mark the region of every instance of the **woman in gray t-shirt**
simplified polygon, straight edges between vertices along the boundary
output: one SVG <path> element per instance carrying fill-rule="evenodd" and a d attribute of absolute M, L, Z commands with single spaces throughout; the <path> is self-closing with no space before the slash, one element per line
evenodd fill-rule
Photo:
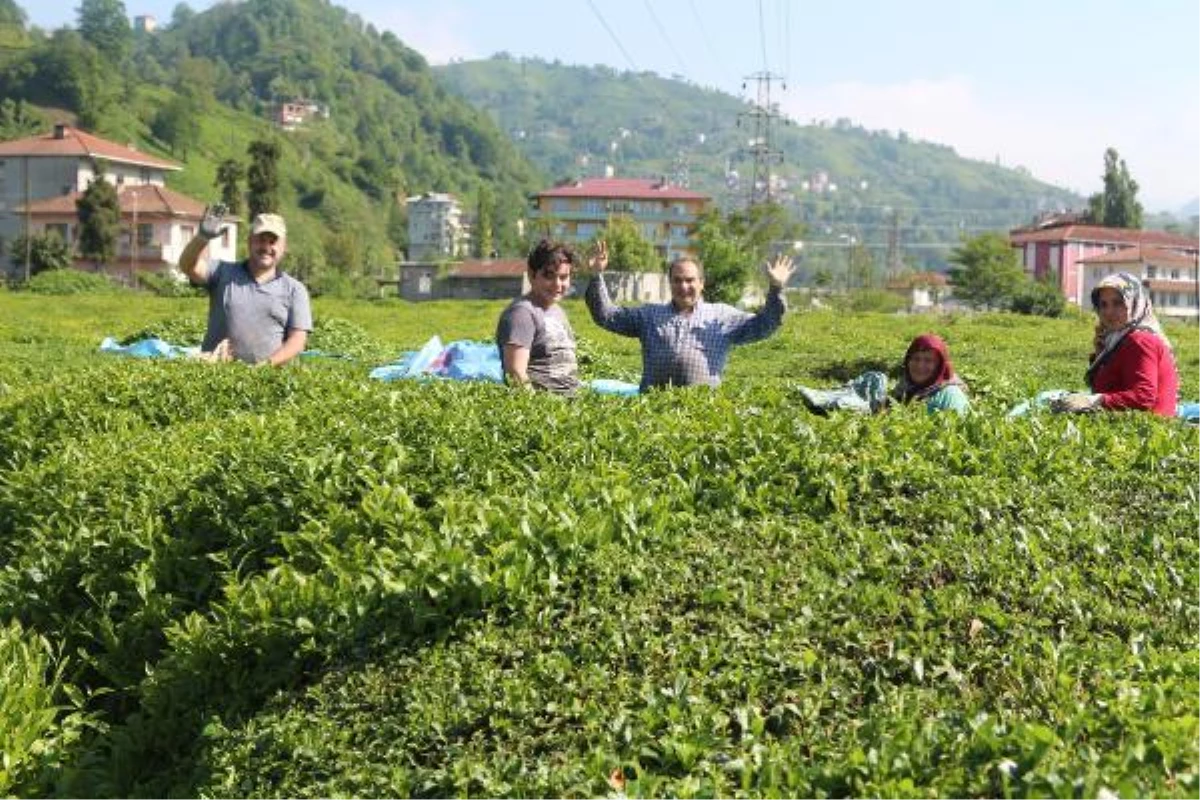
<path fill-rule="evenodd" d="M 529 292 L 509 305 L 499 319 L 496 335 L 506 382 L 520 387 L 541 389 L 559 394 L 573 395 L 579 387 L 575 339 L 568 320 L 559 303 L 569 289 L 572 269 L 576 262 L 576 255 L 568 246 L 544 239 L 531 251 L 528 261 Z"/>

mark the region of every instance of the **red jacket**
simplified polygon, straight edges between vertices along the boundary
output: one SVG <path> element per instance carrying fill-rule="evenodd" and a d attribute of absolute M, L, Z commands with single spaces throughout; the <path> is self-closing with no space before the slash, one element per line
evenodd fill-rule
<path fill-rule="evenodd" d="M 1171 350 L 1159 337 L 1147 331 L 1135 330 L 1128 334 L 1104 364 L 1092 376 L 1092 391 L 1102 395 L 1102 407 L 1111 410 L 1124 410 L 1128 409 L 1149 410 L 1163 416 L 1175 416 L 1179 380 Z"/>

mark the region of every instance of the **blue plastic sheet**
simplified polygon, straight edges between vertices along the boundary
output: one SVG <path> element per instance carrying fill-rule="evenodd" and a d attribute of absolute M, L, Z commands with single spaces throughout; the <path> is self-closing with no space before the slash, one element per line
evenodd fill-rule
<path fill-rule="evenodd" d="M 609 379 L 595 379 L 585 383 L 586 388 L 594 392 L 600 394 L 623 396 L 635 396 L 639 394 L 639 384 Z"/>
<path fill-rule="evenodd" d="M 120 345 L 114 337 L 106 337 L 102 342 L 99 349 L 103 352 L 111 354 L 140 358 L 160 358 L 171 359 L 197 356 L 201 350 L 197 347 L 185 347 L 172 344 L 157 338 L 150 338 L 138 340 L 127 345 Z"/>
<path fill-rule="evenodd" d="M 373 369 L 369 374 L 371 378 L 387 381 L 436 377 L 457 380 L 477 380 L 491 382 L 503 382 L 503 373 L 498 349 L 494 343 L 458 340 L 444 346 L 440 338 L 434 335 L 418 350 L 404 353 L 396 362 Z"/>

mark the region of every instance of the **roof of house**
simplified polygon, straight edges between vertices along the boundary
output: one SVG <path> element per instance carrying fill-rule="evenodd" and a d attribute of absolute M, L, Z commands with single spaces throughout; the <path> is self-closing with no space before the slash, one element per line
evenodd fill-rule
<path fill-rule="evenodd" d="M 708 195 L 672 186 L 664 180 L 623 178 L 586 178 L 536 193 L 538 197 L 576 197 L 626 199 L 665 199 L 710 200 Z"/>
<path fill-rule="evenodd" d="M 1074 224 L 1034 230 L 1017 229 L 1010 232 L 1010 242 L 1015 245 L 1036 242 L 1063 242 L 1067 241 L 1090 242 L 1109 244 L 1142 244 L 1195 249 L 1200 248 L 1200 240 L 1193 237 L 1184 236 L 1163 231 L 1130 229 L 1093 225 L 1081 225 Z"/>
<path fill-rule="evenodd" d="M 1192 266 L 1197 265 L 1197 255 L 1191 255 L 1155 246 L 1137 245 L 1078 260 L 1083 264 L 1103 264 L 1150 263 L 1167 265 Z"/>
<path fill-rule="evenodd" d="M 482 278 L 489 279 L 522 277 L 528 268 L 525 260 L 513 259 L 504 260 L 484 260 L 466 261 L 448 273 L 448 277 L 455 278 Z"/>
<path fill-rule="evenodd" d="M 181 165 L 143 153 L 131 147 L 120 145 L 69 126 L 61 125 L 46 134 L 0 143 L 0 158 L 16 156 L 49 157 L 78 156 L 176 171 L 182 169 Z"/>
<path fill-rule="evenodd" d="M 146 217 L 179 217 L 191 219 L 202 219 L 205 207 L 203 203 L 162 186 L 147 184 L 122 186 L 117 192 L 121 214 L 136 214 Z M 28 207 L 30 215 L 77 215 L 76 202 L 82 194 L 78 190 L 71 193 L 31 202 Z M 26 210 L 23 205 L 15 210 L 21 213 Z"/>

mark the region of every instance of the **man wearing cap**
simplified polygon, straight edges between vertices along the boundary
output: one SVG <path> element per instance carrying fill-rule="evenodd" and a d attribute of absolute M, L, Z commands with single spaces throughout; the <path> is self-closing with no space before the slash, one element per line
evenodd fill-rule
<path fill-rule="evenodd" d="M 306 286 L 278 268 L 286 251 L 286 223 L 280 215 L 266 213 L 257 215 L 251 223 L 248 258 L 241 262 L 219 262 L 214 265 L 201 263 L 200 256 L 210 241 L 223 233 L 224 206 L 207 207 L 197 235 L 185 246 L 178 266 L 192 283 L 206 288 L 210 297 L 207 329 L 201 351 L 232 357 L 248 363 L 279 366 L 288 362 L 304 350 L 312 324 L 310 301 Z"/>

